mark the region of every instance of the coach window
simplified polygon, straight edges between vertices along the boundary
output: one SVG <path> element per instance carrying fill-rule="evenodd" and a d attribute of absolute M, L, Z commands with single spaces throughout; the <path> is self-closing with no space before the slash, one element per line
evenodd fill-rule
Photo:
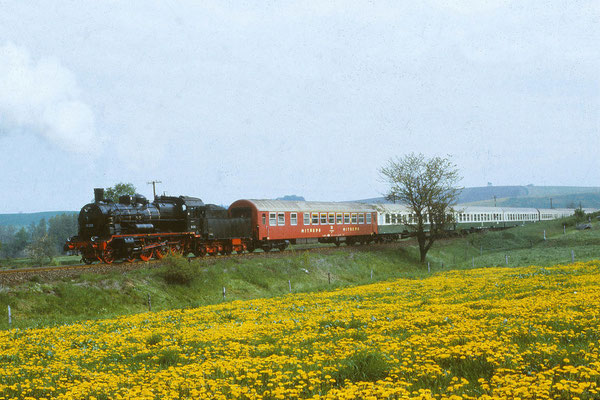
<path fill-rule="evenodd" d="M 345 213 L 344 216 L 344 223 L 346 224 L 350 224 L 350 215 L 349 213 Z"/>
<path fill-rule="evenodd" d="M 313 213 L 312 216 L 312 225 L 318 225 L 319 223 L 319 214 L 317 213 Z"/>
<path fill-rule="evenodd" d="M 265 225 L 266 225 L 266 215 L 264 212 L 262 215 L 262 224 Z"/>
<path fill-rule="evenodd" d="M 354 213 L 352 215 L 352 224 L 357 224 L 357 215 L 358 214 Z"/>
<path fill-rule="evenodd" d="M 328 220 L 329 224 L 331 225 L 335 224 L 335 214 L 333 213 L 329 213 Z"/>
<path fill-rule="evenodd" d="M 285 214 L 283 213 L 279 213 L 278 216 L 278 225 L 283 226 L 285 225 Z"/>
<path fill-rule="evenodd" d="M 308 213 L 304 213 L 304 225 L 310 225 L 310 214 Z"/>
<path fill-rule="evenodd" d="M 320 215 L 320 219 L 321 225 L 326 225 L 327 223 L 327 213 L 321 213 Z"/>
<path fill-rule="evenodd" d="M 277 225 L 276 214 L 277 213 L 269 213 L 269 225 L 271 226 L 275 226 Z"/>
<path fill-rule="evenodd" d="M 290 216 L 290 224 L 294 226 L 297 225 L 297 213 L 291 213 Z"/>
<path fill-rule="evenodd" d="M 338 224 L 342 224 L 343 220 L 343 214 L 341 213 L 337 213 L 336 216 L 336 223 Z"/>
<path fill-rule="evenodd" d="M 367 213 L 366 216 L 366 223 L 368 224 L 372 224 L 372 217 L 371 213 Z"/>
<path fill-rule="evenodd" d="M 358 223 L 360 224 L 364 224 L 364 214 L 362 213 L 361 212 L 358 216 Z"/>

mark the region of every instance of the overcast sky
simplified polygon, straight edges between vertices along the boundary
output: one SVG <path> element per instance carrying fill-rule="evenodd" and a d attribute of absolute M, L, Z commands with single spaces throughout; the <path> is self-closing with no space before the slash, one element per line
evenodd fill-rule
<path fill-rule="evenodd" d="M 196 196 L 207 202 L 227 205 L 238 198 L 272 198 L 294 193 L 310 200 L 345 200 L 377 197 L 386 190 L 376 171 L 391 157 L 417 151 L 428 155 L 451 155 L 463 174 L 463 186 L 514 185 L 518 184 L 600 186 L 600 1 L 588 1 L 340 1 L 104 1 L 0 1 L 0 213 L 79 209 L 93 197 L 93 187 L 109 187 L 120 181 L 134 183 L 142 194 L 152 197 L 151 179 L 161 180 L 158 191 Z"/>

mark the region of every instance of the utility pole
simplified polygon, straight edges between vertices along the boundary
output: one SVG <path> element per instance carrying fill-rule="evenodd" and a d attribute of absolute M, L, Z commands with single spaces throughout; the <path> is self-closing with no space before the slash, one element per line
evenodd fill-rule
<path fill-rule="evenodd" d="M 154 181 L 147 182 L 147 184 L 152 184 L 153 188 L 153 193 L 155 200 L 156 198 L 156 192 L 155 185 L 158 183 L 163 183 L 160 181 L 152 180 Z"/>

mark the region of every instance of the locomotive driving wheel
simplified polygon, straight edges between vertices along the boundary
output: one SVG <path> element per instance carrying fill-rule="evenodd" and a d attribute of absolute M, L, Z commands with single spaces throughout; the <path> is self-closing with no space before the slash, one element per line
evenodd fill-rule
<path fill-rule="evenodd" d="M 172 244 L 170 247 L 170 251 L 172 255 L 183 255 L 183 248 L 178 244 Z"/>
<path fill-rule="evenodd" d="M 145 249 L 147 250 L 143 250 L 140 254 L 140 259 L 143 261 L 148 261 L 152 258 L 153 254 L 153 250 L 151 249 Z"/>
<path fill-rule="evenodd" d="M 132 253 L 134 252 L 129 252 L 126 258 L 126 261 L 132 263 L 130 262 L 134 262 L 136 260 L 136 256 Z"/>
<path fill-rule="evenodd" d="M 106 248 L 103 253 L 102 257 L 102 261 L 107 264 L 109 264 L 113 263 L 114 259 L 114 253 L 112 248 Z"/>
<path fill-rule="evenodd" d="M 154 249 L 154 254 L 157 259 L 161 259 L 165 257 L 167 255 L 168 251 L 166 248 L 162 247 L 158 247 Z"/>

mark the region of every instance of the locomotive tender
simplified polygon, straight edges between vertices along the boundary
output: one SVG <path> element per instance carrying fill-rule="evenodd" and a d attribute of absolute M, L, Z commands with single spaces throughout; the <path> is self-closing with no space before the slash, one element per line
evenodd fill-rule
<path fill-rule="evenodd" d="M 153 257 L 160 259 L 168 253 L 185 254 L 192 253 L 197 256 L 237 253 L 259 249 L 266 251 L 276 248 L 283 251 L 289 244 L 315 242 L 353 245 L 351 244 L 389 241 L 411 235 L 410 225 L 414 224 L 414 216 L 408 207 L 395 204 L 377 204 L 267 200 L 237 200 L 227 210 L 222 207 L 204 203 L 199 198 L 183 196 L 157 196 L 151 203 L 142 195 L 121 196 L 116 203 L 104 198 L 104 189 L 94 189 L 95 201 L 84 206 L 79 215 L 79 233 L 65 243 L 64 250 L 81 253 L 84 262 L 89 263 L 99 260 L 109 264 L 116 259 L 134 260 L 139 259 L 146 261 Z M 573 209 L 541 209 L 459 206 L 452 211 L 453 224 L 448 227 L 449 231 L 468 232 L 483 229 L 498 229 L 573 215 Z M 597 210 L 583 209 L 588 213 Z"/>

